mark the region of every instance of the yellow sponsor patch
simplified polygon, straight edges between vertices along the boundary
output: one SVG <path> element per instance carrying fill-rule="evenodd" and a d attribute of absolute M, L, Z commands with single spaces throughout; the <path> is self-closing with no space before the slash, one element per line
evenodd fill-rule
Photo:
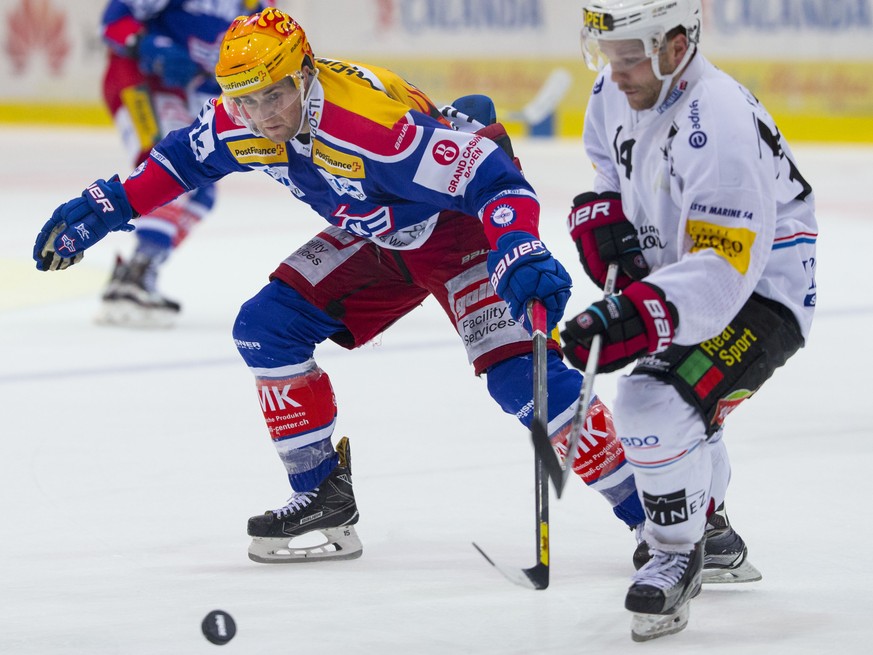
<path fill-rule="evenodd" d="M 232 156 L 242 164 L 253 164 L 257 163 L 266 164 L 287 162 L 287 154 L 285 145 L 275 143 L 265 138 L 256 138 L 230 142 L 227 145 Z"/>
<path fill-rule="evenodd" d="M 224 76 L 217 76 L 216 79 L 224 93 L 233 96 L 242 94 L 256 90 L 273 82 L 265 65 L 260 64 L 254 68 L 241 73 L 237 73 Z"/>
<path fill-rule="evenodd" d="M 729 262 L 739 273 L 744 274 L 748 271 L 751 253 L 751 249 L 757 234 L 745 228 L 730 228 L 701 221 L 688 220 L 686 230 L 691 240 L 690 253 L 698 252 L 707 249 L 712 249 Z"/>
<path fill-rule="evenodd" d="M 322 168 L 333 175 L 348 178 L 365 178 L 363 159 L 359 157 L 340 152 L 328 146 L 321 141 L 315 140 L 313 144 L 312 155 L 313 163 Z"/>

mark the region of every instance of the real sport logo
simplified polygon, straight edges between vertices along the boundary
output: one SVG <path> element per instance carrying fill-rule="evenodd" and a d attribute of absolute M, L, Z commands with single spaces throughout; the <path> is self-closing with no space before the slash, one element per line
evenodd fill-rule
<path fill-rule="evenodd" d="M 460 153 L 459 147 L 455 142 L 448 140 L 442 140 L 435 144 L 432 150 L 432 155 L 435 161 L 442 165 L 448 165 L 454 162 L 458 157 Z"/>

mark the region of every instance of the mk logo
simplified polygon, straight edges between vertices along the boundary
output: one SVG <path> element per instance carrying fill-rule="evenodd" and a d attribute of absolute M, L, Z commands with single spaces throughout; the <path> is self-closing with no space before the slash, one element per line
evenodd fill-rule
<path fill-rule="evenodd" d="M 279 411 L 284 410 L 288 407 L 301 408 L 302 406 L 287 395 L 292 385 L 287 384 L 280 391 L 279 387 L 263 385 L 259 387 L 260 402 L 262 410 Z"/>
<path fill-rule="evenodd" d="M 607 440 L 610 436 L 609 430 L 599 430 L 594 428 L 593 423 L 593 418 L 587 415 L 585 425 L 580 431 L 580 436 L 578 444 L 578 449 L 584 453 L 590 452 L 591 448 L 598 446 L 598 440 Z"/>

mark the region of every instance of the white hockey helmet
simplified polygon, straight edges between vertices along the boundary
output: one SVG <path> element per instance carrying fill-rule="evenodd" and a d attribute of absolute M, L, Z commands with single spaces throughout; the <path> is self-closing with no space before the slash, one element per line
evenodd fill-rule
<path fill-rule="evenodd" d="M 589 68 L 599 72 L 610 62 L 599 46 L 599 41 L 629 41 L 638 40 L 643 44 L 638 60 L 626 62 L 627 67 L 645 58 L 651 59 L 654 72 L 659 79 L 664 79 L 658 64 L 658 55 L 668 32 L 679 27 L 684 28 L 689 42 L 689 54 L 693 52 L 700 38 L 701 24 L 701 0 L 590 0 L 583 5 L 583 25 L 581 33 L 583 55 Z"/>

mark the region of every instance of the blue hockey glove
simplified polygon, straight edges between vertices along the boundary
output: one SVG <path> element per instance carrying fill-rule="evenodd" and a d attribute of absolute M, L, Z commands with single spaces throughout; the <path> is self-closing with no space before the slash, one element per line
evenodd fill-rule
<path fill-rule="evenodd" d="M 172 41 L 168 36 L 145 34 L 138 43 L 138 62 L 140 70 L 146 74 L 151 74 L 160 77 L 165 84 L 172 87 L 185 87 L 200 71 L 200 67 L 192 61 L 186 48 Z"/>
<path fill-rule="evenodd" d="M 116 174 L 108 182 L 100 179 L 84 190 L 81 197 L 75 198 L 59 206 L 42 228 L 36 238 L 33 254 L 37 269 L 44 271 L 65 269 L 81 260 L 85 250 L 107 235 L 111 231 L 132 231 L 135 227 L 128 222 L 134 217 L 134 211 L 129 203 L 119 178 Z"/>
<path fill-rule="evenodd" d="M 488 255 L 487 264 L 491 283 L 497 293 L 509 306 L 512 317 L 523 322 L 526 328 L 531 329 L 524 313 L 529 299 L 538 298 L 546 308 L 548 329 L 552 329 L 561 317 L 570 296 L 571 278 L 565 269 L 551 254 L 539 239 L 526 232 L 514 231 L 502 235 L 497 242 L 497 248 Z"/>

